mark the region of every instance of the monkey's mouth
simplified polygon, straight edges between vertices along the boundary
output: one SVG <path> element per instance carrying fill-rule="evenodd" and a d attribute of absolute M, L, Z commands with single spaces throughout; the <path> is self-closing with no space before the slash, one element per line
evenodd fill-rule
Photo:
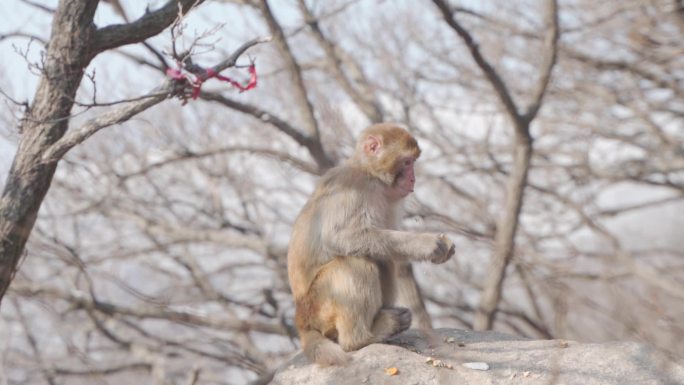
<path fill-rule="evenodd" d="M 414 188 L 412 187 L 407 187 L 399 186 L 397 187 L 399 191 L 399 192 L 405 195 L 408 195 L 414 192 Z"/>

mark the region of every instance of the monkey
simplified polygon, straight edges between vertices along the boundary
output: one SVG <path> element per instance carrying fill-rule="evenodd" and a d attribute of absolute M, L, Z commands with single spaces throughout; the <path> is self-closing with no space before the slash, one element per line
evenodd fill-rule
<path fill-rule="evenodd" d="M 455 253 L 453 242 L 443 234 L 417 233 L 396 230 L 398 202 L 414 191 L 415 181 L 414 165 L 421 152 L 416 139 L 405 129 L 393 123 L 379 123 L 369 127 L 360 134 L 353 154 L 346 162 L 326 172 L 295 220 L 287 253 L 288 277 L 295 302 L 295 325 L 299 333 L 304 354 L 310 360 L 321 366 L 344 365 L 351 359 L 347 353 L 373 343 L 381 342 L 410 327 L 412 317 L 409 309 L 395 306 L 398 294 L 397 276 L 408 274 L 404 269 L 412 261 L 429 261 L 437 264 L 446 262 Z"/>

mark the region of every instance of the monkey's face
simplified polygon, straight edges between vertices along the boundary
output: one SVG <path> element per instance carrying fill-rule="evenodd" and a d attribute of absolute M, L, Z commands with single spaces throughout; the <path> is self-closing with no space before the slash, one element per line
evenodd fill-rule
<path fill-rule="evenodd" d="M 388 123 L 374 125 L 365 129 L 357 143 L 355 156 L 352 160 L 367 172 L 378 179 L 387 186 L 386 190 L 389 199 L 394 201 L 404 198 L 414 190 L 415 181 L 414 164 L 421 152 L 416 140 L 408 131 L 398 126 Z"/>
<path fill-rule="evenodd" d="M 391 199 L 396 200 L 402 199 L 414 191 L 415 183 L 415 178 L 414 165 L 417 157 L 412 156 L 407 156 L 398 159 L 396 167 L 396 173 L 392 184 L 389 190 L 389 195 Z"/>

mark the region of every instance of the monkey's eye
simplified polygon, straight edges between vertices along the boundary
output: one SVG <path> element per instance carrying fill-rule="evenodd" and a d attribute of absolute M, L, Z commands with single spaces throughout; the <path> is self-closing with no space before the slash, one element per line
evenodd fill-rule
<path fill-rule="evenodd" d="M 404 160 L 403 165 L 406 167 L 411 166 L 413 164 L 413 160 L 409 158 L 409 159 Z"/>

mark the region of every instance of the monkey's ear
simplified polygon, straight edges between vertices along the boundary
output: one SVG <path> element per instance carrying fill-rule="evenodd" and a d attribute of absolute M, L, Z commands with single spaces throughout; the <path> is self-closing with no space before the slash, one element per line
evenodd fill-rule
<path fill-rule="evenodd" d="M 368 155 L 372 155 L 374 156 L 378 154 L 382 148 L 382 141 L 377 137 L 372 135 L 368 135 L 364 142 L 364 152 Z"/>

